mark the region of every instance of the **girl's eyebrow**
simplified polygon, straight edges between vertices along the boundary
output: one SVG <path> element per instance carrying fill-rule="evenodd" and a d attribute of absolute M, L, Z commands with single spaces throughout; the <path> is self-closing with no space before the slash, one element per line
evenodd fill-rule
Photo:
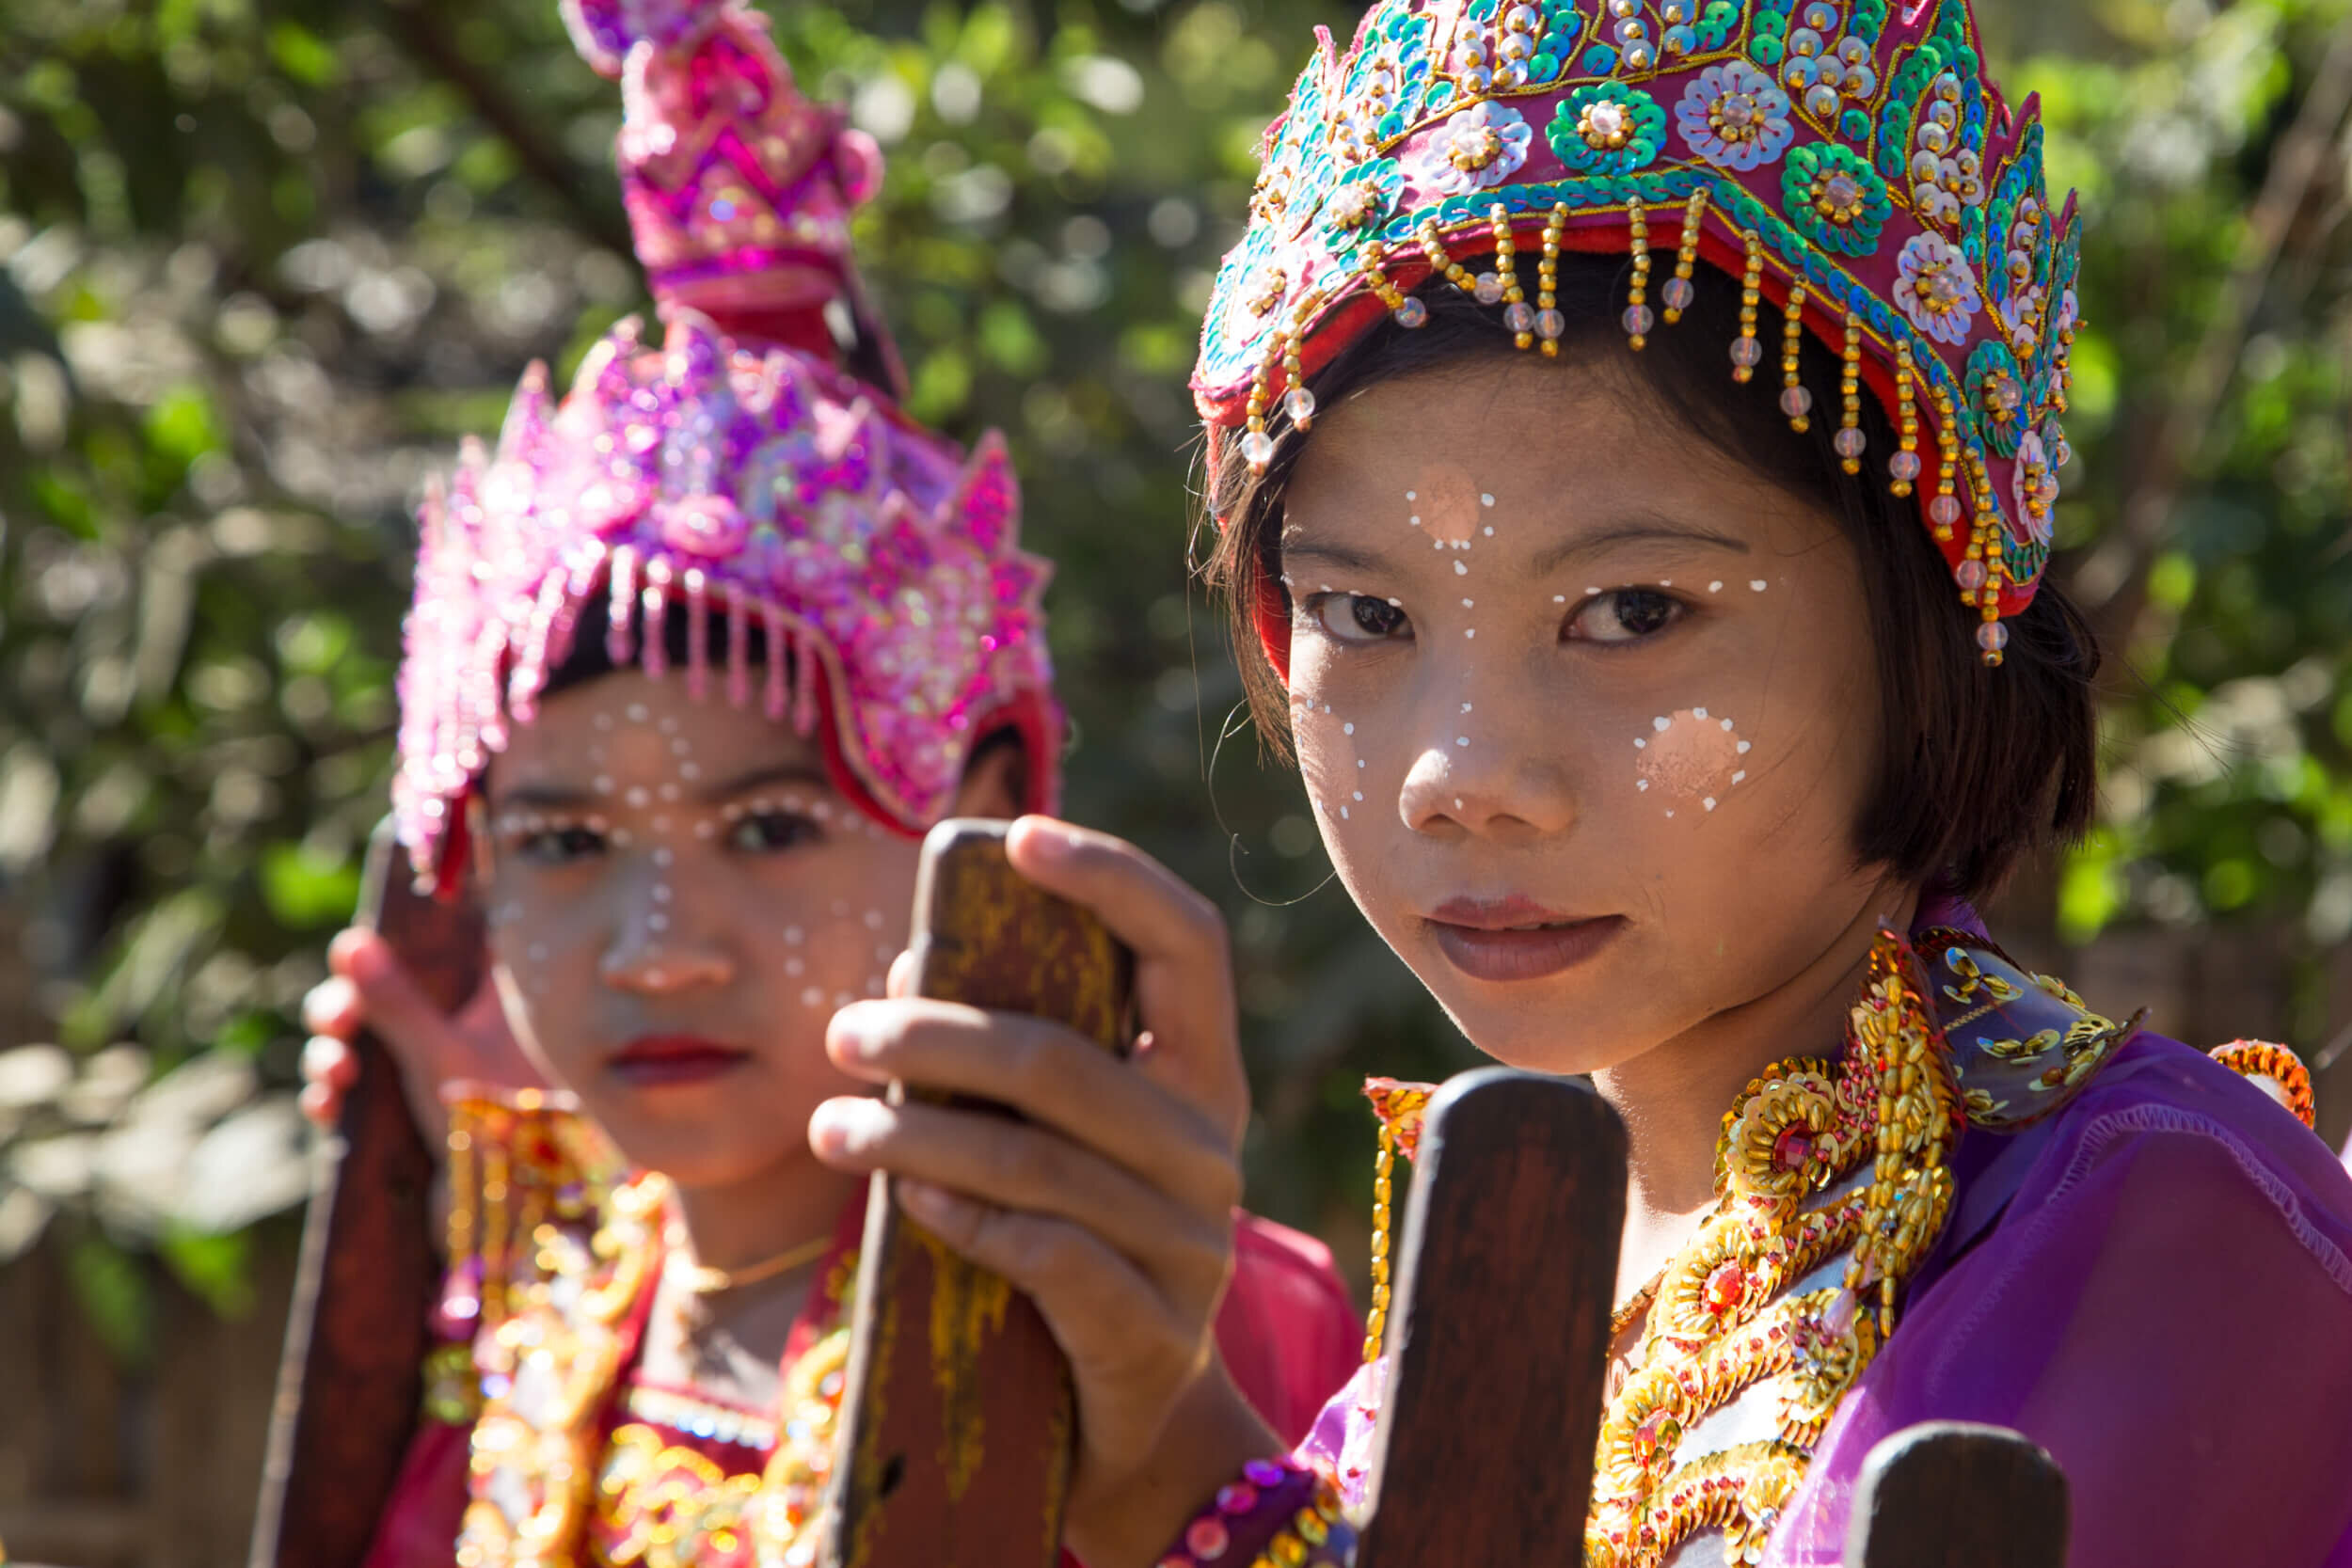
<path fill-rule="evenodd" d="M 1744 540 L 1714 531 L 1664 517 L 1634 517 L 1570 539 L 1539 552 L 1531 564 L 1533 576 L 1543 577 L 1579 559 L 1634 543 L 1661 543 L 1730 551 L 1744 555 L 1753 553 L 1751 546 Z"/>
<path fill-rule="evenodd" d="M 814 760 L 797 758 L 756 767 L 744 773 L 722 782 L 700 792 L 701 798 L 707 802 L 718 802 L 758 789 L 785 784 L 800 784 L 828 789 L 832 784 L 822 767 Z"/>
<path fill-rule="evenodd" d="M 1367 572 L 1377 570 L 1389 563 L 1381 553 L 1356 550 L 1341 545 L 1316 542 L 1295 543 L 1286 539 L 1280 547 L 1285 564 L 1311 561 L 1328 565 Z"/>

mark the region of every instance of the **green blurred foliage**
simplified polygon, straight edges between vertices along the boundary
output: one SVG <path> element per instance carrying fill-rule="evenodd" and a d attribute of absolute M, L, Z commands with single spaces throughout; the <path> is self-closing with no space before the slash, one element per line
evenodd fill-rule
<path fill-rule="evenodd" d="M 566 373 L 599 332 L 643 300 L 608 166 L 618 100 L 567 48 L 549 0 L 0 0 L 0 907 L 20 918 L 30 995 L 44 1026 L 79 1051 L 135 1037 L 162 1067 L 214 1048 L 258 1053 L 265 1075 L 292 1081 L 299 996 L 321 974 L 321 939 L 350 909 L 359 846 L 383 807 L 413 498 L 462 433 L 495 431 L 510 386 L 532 356 Z M 1251 1169 L 1259 1206 L 1342 1239 L 1359 1232 L 1371 1143 L 1354 1089 L 1363 1071 L 1441 1075 L 1470 1053 L 1333 886 L 1295 778 L 1260 768 L 1218 621 L 1185 577 L 1195 432 L 1183 385 L 1214 264 L 1244 210 L 1257 138 L 1320 23 L 1345 36 L 1349 13 L 1307 0 L 1082 0 L 972 6 L 859 0 L 839 8 L 769 7 L 805 87 L 846 102 L 890 155 L 886 194 L 860 221 L 866 267 L 901 338 L 917 414 L 961 436 L 1005 428 L 1025 480 L 1028 544 L 1058 561 L 1053 636 L 1075 726 L 1068 800 L 1074 816 L 1132 836 L 1222 901 L 1232 917 L 1260 1114 Z M 2078 941 L 2122 921 L 2272 920 L 2312 955 L 2352 933 L 2352 551 L 2346 550 L 2347 251 L 2342 127 L 2269 274 L 2153 560 L 2125 562 L 2135 602 L 2110 713 L 2111 788 L 2100 834 L 2033 894 L 2039 914 Z M 1985 31 L 2012 85 L 2043 94 L 2055 181 L 2079 184 L 2091 218 L 2063 572 L 2107 540 L 2237 264 L 2249 210 L 2345 8 L 2342 0 L 2114 0 L 2061 8 L 1987 0 Z M 135 1341 L 144 1306 L 95 1235 L 73 1262 L 108 1330 Z M 177 1272 L 233 1306 L 237 1255 L 171 1237 Z"/>

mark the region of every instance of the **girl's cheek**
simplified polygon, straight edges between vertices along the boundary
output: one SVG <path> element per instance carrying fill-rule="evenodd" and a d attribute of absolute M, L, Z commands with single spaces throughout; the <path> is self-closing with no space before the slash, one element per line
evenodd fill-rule
<path fill-rule="evenodd" d="M 1367 803 L 1366 782 L 1367 762 L 1355 721 L 1345 716 L 1330 702 L 1295 690 L 1291 700 L 1292 726 L 1310 799 L 1327 824 L 1349 824 Z"/>
<path fill-rule="evenodd" d="M 1753 748 L 1732 718 L 1703 705 L 1657 716 L 1632 741 L 1632 784 L 1646 805 L 1662 812 L 1666 818 L 1704 818 L 1724 807 L 1748 780 L 1746 760 Z"/>

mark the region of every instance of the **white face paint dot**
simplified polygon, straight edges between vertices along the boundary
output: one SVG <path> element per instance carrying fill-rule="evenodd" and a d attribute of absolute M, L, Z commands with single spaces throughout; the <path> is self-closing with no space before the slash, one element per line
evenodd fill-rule
<path fill-rule="evenodd" d="M 1563 594 L 1557 594 L 1553 596 L 1553 602 L 1557 605 L 1564 605 L 1567 602 L 1566 595 Z"/>
<path fill-rule="evenodd" d="M 1473 705 L 1470 703 L 1466 702 L 1461 705 L 1461 710 L 1465 715 L 1473 711 Z"/>
<path fill-rule="evenodd" d="M 672 901 L 674 895 L 671 888 L 665 883 L 656 883 L 651 892 L 651 895 L 655 902 L 666 904 Z"/>
<path fill-rule="evenodd" d="M 1646 792 L 1650 786 L 1648 779 L 1640 779 L 1636 781 L 1638 792 Z"/>
<path fill-rule="evenodd" d="M 1731 782 L 1735 785 L 1743 782 L 1747 775 L 1744 770 L 1738 770 L 1732 775 Z"/>
<path fill-rule="evenodd" d="M 1692 709 L 1693 718 L 1700 720 L 1706 720 L 1708 716 L 1707 709 L 1702 707 Z"/>
<path fill-rule="evenodd" d="M 1355 727 L 1352 721 L 1343 723 L 1343 731 L 1344 735 L 1351 736 L 1355 733 Z"/>
<path fill-rule="evenodd" d="M 1362 802 L 1364 796 L 1359 790 L 1359 792 L 1354 792 L 1352 797 L 1355 801 L 1359 803 Z"/>
<path fill-rule="evenodd" d="M 1408 490 L 1405 493 L 1406 500 L 1411 501 L 1418 499 L 1418 494 L 1416 490 Z"/>
<path fill-rule="evenodd" d="M 696 821 L 694 832 L 697 838 L 707 840 L 715 836 L 717 824 L 707 818 Z"/>
<path fill-rule="evenodd" d="M 1465 736 L 1458 736 L 1455 743 L 1458 748 L 1465 748 L 1470 744 L 1469 737 Z"/>
<path fill-rule="evenodd" d="M 1767 590 L 1768 584 L 1767 579 L 1752 579 L 1749 584 L 1753 592 L 1761 593 Z"/>
<path fill-rule="evenodd" d="M 642 704 L 629 704 L 626 709 L 626 716 L 632 722 L 644 723 L 649 716 L 647 708 Z"/>
<path fill-rule="evenodd" d="M 691 761 L 679 764 L 678 771 L 680 778 L 688 782 L 694 782 L 700 778 L 700 768 Z"/>
<path fill-rule="evenodd" d="M 595 715 L 593 721 L 594 727 L 600 731 L 610 731 L 613 726 L 613 721 L 610 714 L 600 712 Z"/>
<path fill-rule="evenodd" d="M 642 786 L 631 786 L 624 797 L 627 804 L 633 808 L 643 808 L 650 802 L 649 793 Z"/>
<path fill-rule="evenodd" d="M 1340 816 L 1343 821 L 1349 819 L 1349 809 L 1343 805 L 1340 809 Z"/>
<path fill-rule="evenodd" d="M 864 922 L 868 929 L 878 931 L 882 929 L 884 918 L 882 911 L 877 909 L 865 911 Z"/>
<path fill-rule="evenodd" d="M 1671 727 L 1672 721 L 1671 717 L 1661 716 L 1653 719 L 1653 728 L 1655 732 L 1662 733 Z"/>
<path fill-rule="evenodd" d="M 1474 608 L 1474 601 L 1469 598 L 1464 598 L 1461 602 L 1464 609 L 1470 609 Z"/>
<path fill-rule="evenodd" d="M 1410 516 L 1409 521 L 1411 526 L 1418 527 L 1422 526 L 1422 520 L 1419 515 L 1415 514 Z"/>
<path fill-rule="evenodd" d="M 1483 507 L 1491 508 L 1496 504 L 1495 498 L 1490 494 L 1482 493 L 1480 499 Z"/>
<path fill-rule="evenodd" d="M 1458 811 L 1464 809 L 1464 800 L 1460 798 L 1455 798 L 1454 801 L 1454 808 Z"/>
<path fill-rule="evenodd" d="M 663 735 L 675 735 L 678 727 L 676 718 L 665 715 L 658 723 L 658 732 Z"/>
<path fill-rule="evenodd" d="M 1753 743 L 1743 740 L 1738 744 L 1737 750 L 1740 754 L 1746 754 L 1752 748 Z"/>
<path fill-rule="evenodd" d="M 667 915 L 660 911 L 656 911 L 648 915 L 646 924 L 649 930 L 659 932 L 666 930 L 670 925 Z"/>
<path fill-rule="evenodd" d="M 610 777 L 599 775 L 593 780 L 593 788 L 598 796 L 609 796 L 613 793 L 614 787 L 613 782 Z"/>
<path fill-rule="evenodd" d="M 1466 562 L 1458 561 L 1454 563 L 1454 569 L 1458 575 L 1467 575 L 1467 567 Z"/>
<path fill-rule="evenodd" d="M 809 987 L 802 992 L 801 1000 L 803 1006 L 810 1008 L 820 1008 L 823 1004 L 823 993 L 818 988 Z"/>
<path fill-rule="evenodd" d="M 1727 732 L 1733 728 L 1733 724 L 1731 721 L 1727 719 L 1721 721 L 1721 727 Z M 1704 713 L 1700 712 L 1699 717 L 1705 717 Z"/>
<path fill-rule="evenodd" d="M 658 789 L 659 798 L 665 802 L 675 802 L 680 797 L 680 786 L 675 783 L 664 783 Z"/>
<path fill-rule="evenodd" d="M 1634 744 L 1637 750 L 1642 750 L 1646 748 L 1647 742 L 1645 738 L 1638 737 L 1634 740 Z"/>
<path fill-rule="evenodd" d="M 1708 593 L 1713 594 L 1718 594 L 1724 589 L 1724 583 L 1720 581 L 1711 581 L 1708 586 Z"/>
<path fill-rule="evenodd" d="M 1703 800 L 1704 809 L 1710 813 L 1716 809 L 1717 803 L 1715 798 L 1709 797 Z"/>
<path fill-rule="evenodd" d="M 1483 530 L 1484 535 L 1491 537 L 1495 534 L 1495 529 L 1491 526 L 1487 526 Z"/>
<path fill-rule="evenodd" d="M 1465 630 L 1465 636 L 1466 640 L 1474 640 L 1476 633 L 1475 627 Z"/>

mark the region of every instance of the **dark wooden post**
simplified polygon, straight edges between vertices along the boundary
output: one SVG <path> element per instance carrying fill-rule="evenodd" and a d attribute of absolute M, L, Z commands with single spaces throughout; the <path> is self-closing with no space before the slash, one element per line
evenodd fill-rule
<path fill-rule="evenodd" d="M 1360 1544 L 1359 1568 L 1460 1568 L 1497 1563 L 1567 1565 L 1581 1561 L 1602 1397 L 1626 1184 L 1626 1136 L 1617 1117 L 1592 1089 L 1575 1082 L 1493 1068 L 1452 1079 L 1429 1104 L 1415 1165 L 1390 1329 L 1393 1371 L 1375 1438 L 1375 1516 Z"/>
<path fill-rule="evenodd" d="M 2064 1568 L 2069 1529 L 2069 1498 L 2064 1476 L 2051 1457 L 2024 1435 L 2005 1428 L 1957 1422 L 1931 1422 L 1907 1428 L 1880 1442 L 1866 1458 L 1855 1496 L 1845 1555 L 1846 1568 Z"/>
<path fill-rule="evenodd" d="M 429 1230 L 434 1161 L 407 1109 L 397 1065 L 381 1042 L 364 1033 L 356 1043 L 359 1075 L 344 1101 L 338 1133 L 320 1142 L 272 1418 L 248 1568 L 352 1568 L 365 1554 L 416 1427 L 437 1265 Z M 483 930 L 476 911 L 417 892 L 388 821 L 372 838 L 358 917 L 383 934 L 429 999 L 452 1013 L 475 992 L 485 968 Z"/>

